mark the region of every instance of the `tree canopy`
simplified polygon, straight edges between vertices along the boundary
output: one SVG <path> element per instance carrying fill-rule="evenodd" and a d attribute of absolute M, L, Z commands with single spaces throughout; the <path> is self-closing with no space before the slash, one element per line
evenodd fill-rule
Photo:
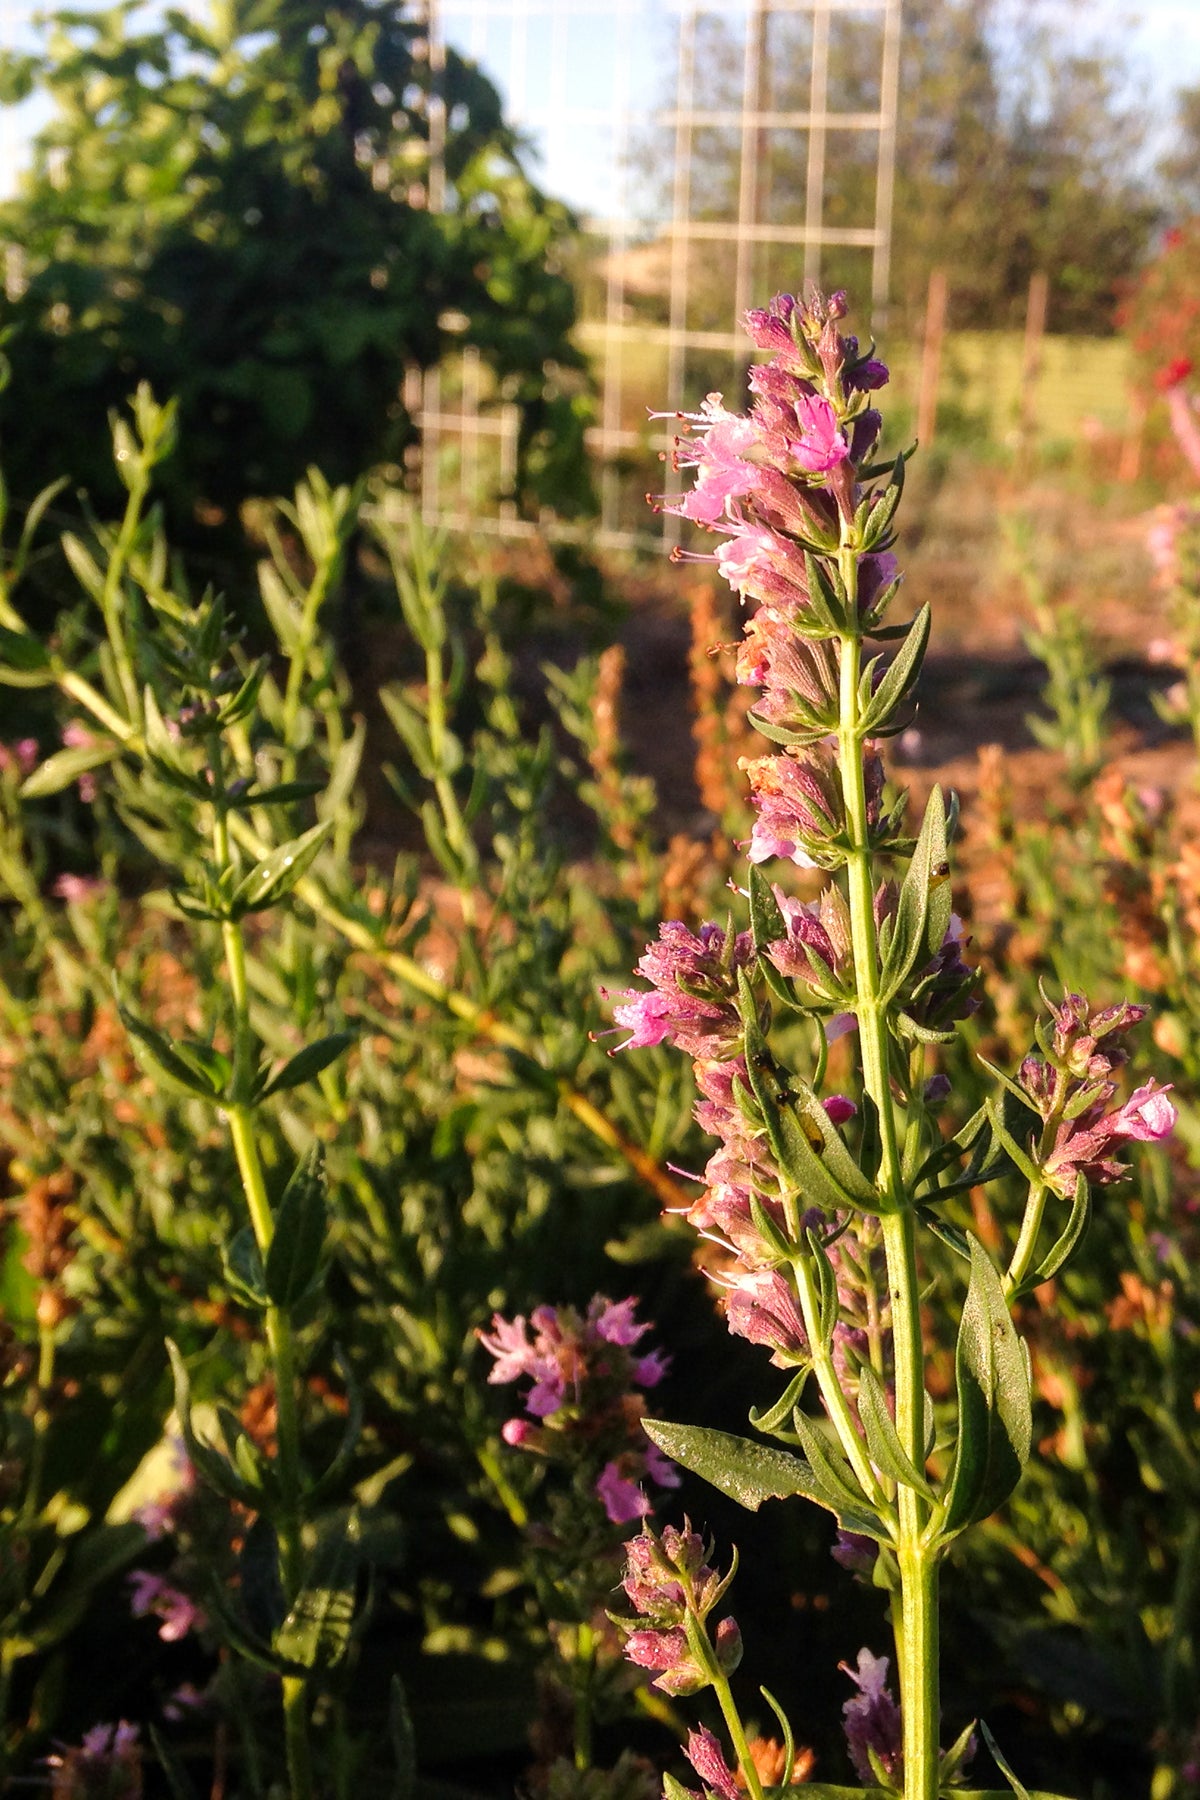
<path fill-rule="evenodd" d="M 167 492 L 177 516 L 231 521 L 245 496 L 289 490 L 310 463 L 334 480 L 351 479 L 369 465 L 401 461 L 413 430 L 400 395 L 405 368 L 432 366 L 449 346 L 475 345 L 522 420 L 516 496 L 531 510 L 551 498 L 566 512 L 587 504 L 586 477 L 571 475 L 588 405 L 584 362 L 571 343 L 575 293 L 555 261 L 574 229 L 570 213 L 531 184 L 495 89 L 477 68 L 449 50 L 435 87 L 421 28 L 386 0 L 212 0 L 205 16 L 124 0 L 104 11 L 60 11 L 49 16 L 37 51 L 0 58 L 0 102 L 13 103 L 40 89 L 53 107 L 15 198 L 0 207 L 0 239 L 20 248 L 23 269 L 0 303 L 11 380 L 0 402 L 0 452 L 15 489 L 28 492 L 61 472 L 101 493 L 112 478 L 98 458 L 106 413 L 146 378 L 159 396 L 179 398 L 181 433 Z M 444 106 L 444 205 L 430 206 L 430 128 Z"/>

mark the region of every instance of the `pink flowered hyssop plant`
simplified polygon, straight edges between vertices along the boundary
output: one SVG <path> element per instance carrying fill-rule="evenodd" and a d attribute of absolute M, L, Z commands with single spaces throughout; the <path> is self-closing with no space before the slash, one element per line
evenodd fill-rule
<path fill-rule="evenodd" d="M 524 1414 L 506 1420 L 501 1433 L 506 1443 L 576 1469 L 598 1468 L 590 1484 L 611 1525 L 626 1525 L 652 1512 L 651 1488 L 677 1488 L 680 1479 L 676 1468 L 642 1432 L 643 1390 L 656 1386 L 669 1367 L 669 1359 L 657 1350 L 639 1351 L 638 1346 L 652 1326 L 635 1318 L 635 1298 L 614 1302 L 597 1294 L 583 1315 L 569 1306 L 538 1305 L 528 1321 L 521 1315 L 510 1321 L 496 1313 L 491 1333 L 479 1332 L 482 1344 L 495 1360 L 488 1382 L 502 1385 L 527 1379 L 531 1384 L 523 1396 Z"/>
<path fill-rule="evenodd" d="M 645 1430 L 672 1457 L 754 1511 L 767 1499 L 806 1496 L 838 1519 L 837 1560 L 889 1590 L 900 1701 L 888 1686 L 893 1659 L 865 1647 L 845 1670 L 858 1689 L 843 1708 L 850 1761 L 861 1782 L 911 1800 L 936 1800 L 959 1776 L 974 1746 L 974 1723 L 941 1720 L 938 1665 L 938 1575 L 948 1545 L 1008 1499 L 1032 1448 L 1028 1362 L 1011 1309 L 1076 1255 L 1089 1223 L 1092 1191 L 1122 1178 L 1127 1147 L 1163 1140 L 1176 1122 L 1168 1090 L 1152 1080 L 1124 1088 L 1127 1040 L 1145 1008 L 1064 995 L 1014 1076 L 992 1069 L 997 1093 L 957 1132 L 943 1122 L 952 1092 L 936 1056 L 982 1003 L 962 924 L 952 909 L 949 855 L 956 808 L 935 788 L 913 839 L 903 796 L 889 790 L 881 747 L 908 724 L 930 629 L 927 606 L 905 625 L 888 619 L 901 584 L 892 548 L 907 454 L 874 460 L 884 421 L 868 397 L 887 382 L 887 367 L 840 329 L 846 301 L 811 290 L 746 315 L 748 336 L 765 358 L 751 370 L 749 413 L 733 413 L 713 394 L 683 424 L 675 466 L 695 472 L 683 497 L 659 502 L 720 540 L 714 550 L 678 553 L 711 564 L 747 606 L 737 679 L 760 692 L 749 718 L 772 748 L 743 764 L 755 817 L 747 851 L 747 923 L 664 924 L 636 967 L 644 984 L 613 997 L 620 1053 L 669 1042 L 695 1062 L 698 1123 L 717 1140 L 688 1220 L 722 1247 L 723 1308 L 730 1330 L 767 1350 L 787 1384 L 754 1418 L 759 1438 L 647 1420 Z M 626 1655 L 675 1697 L 713 1688 L 729 1733 L 733 1761 L 710 1731 L 692 1732 L 685 1752 L 709 1797 L 764 1792 L 729 1683 L 741 1646 L 733 1621 L 708 1625 L 732 1575 L 718 1579 L 700 1538 L 668 1529 L 634 1538 L 628 1549 Z M 960 1256 L 964 1287 L 956 1353 L 957 1409 L 936 1419 L 926 1386 L 918 1239 L 931 1229 Z M 1027 1198 L 999 1262 L 973 1233 L 958 1197 L 1001 1176 L 1024 1179 Z M 829 1088 L 828 1046 L 847 1036 L 857 1064 L 849 1095 Z M 788 892 L 786 864 L 827 877 L 816 900 Z M 529 1364 L 537 1395 L 562 1392 L 561 1373 Z M 979 1729 L 1015 1793 L 1025 1794 L 982 1723 Z M 668 1776 L 668 1800 L 689 1792 Z M 944 1724 L 959 1734 L 943 1751 Z"/>

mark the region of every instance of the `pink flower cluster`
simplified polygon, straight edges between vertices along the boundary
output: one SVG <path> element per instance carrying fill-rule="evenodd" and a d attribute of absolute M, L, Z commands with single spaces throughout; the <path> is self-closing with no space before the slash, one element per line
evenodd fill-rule
<path fill-rule="evenodd" d="M 705 1621 L 720 1600 L 728 1583 L 709 1566 L 702 1540 L 686 1522 L 682 1531 L 667 1525 L 660 1540 L 648 1527 L 626 1545 L 626 1568 L 622 1586 L 639 1619 L 617 1622 L 626 1634 L 624 1653 L 633 1664 L 655 1672 L 654 1686 L 673 1696 L 692 1695 L 712 1683 L 713 1671 L 694 1649 L 687 1627 L 689 1617 L 709 1642 Z M 738 1666 L 743 1649 L 737 1623 L 728 1616 L 718 1623 L 709 1647 L 716 1667 L 728 1675 Z"/>
<path fill-rule="evenodd" d="M 1058 1007 L 1052 1007 L 1053 1032 L 1047 1056 L 1027 1055 L 1020 1068 L 1019 1083 L 1033 1110 L 1053 1127 L 1052 1143 L 1040 1153 L 1041 1173 L 1054 1191 L 1067 1198 L 1073 1197 L 1079 1174 L 1096 1186 L 1120 1180 L 1127 1171 L 1117 1155 L 1124 1143 L 1160 1141 L 1172 1133 L 1178 1116 L 1169 1096 L 1170 1089 L 1151 1079 L 1140 1086 L 1123 1104 L 1114 1105 L 1118 1090 L 1112 1075 L 1128 1060 L 1128 1051 L 1117 1041 L 1145 1017 L 1147 1008 L 1127 1001 L 1094 1011 L 1084 996 L 1068 993 Z"/>
<path fill-rule="evenodd" d="M 143 1790 L 139 1726 L 121 1720 L 118 1724 L 100 1724 L 87 1731 L 78 1747 L 60 1746 L 59 1752 L 46 1758 L 46 1763 L 51 1772 L 50 1791 L 53 1800 L 79 1800 L 80 1796 L 103 1794 L 107 1800 L 140 1800 Z"/>
<path fill-rule="evenodd" d="M 605 1459 L 591 1486 L 611 1524 L 626 1524 L 652 1511 L 644 1486 L 647 1481 L 666 1488 L 679 1486 L 679 1474 L 639 1427 L 644 1410 L 640 1391 L 658 1385 L 670 1363 L 659 1350 L 636 1351 L 650 1326 L 635 1319 L 635 1298 L 614 1302 L 597 1294 L 583 1315 L 571 1307 L 538 1306 L 530 1316 L 507 1320 L 494 1314 L 491 1334 L 479 1331 L 481 1343 L 496 1360 L 488 1378 L 493 1385 L 527 1380 L 532 1384 L 524 1398 L 526 1416 L 510 1418 L 501 1429 L 505 1442 L 558 1460 Z"/>

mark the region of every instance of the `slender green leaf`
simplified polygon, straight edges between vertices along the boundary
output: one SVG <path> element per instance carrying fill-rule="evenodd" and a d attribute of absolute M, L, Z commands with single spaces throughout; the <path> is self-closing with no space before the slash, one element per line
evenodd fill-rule
<path fill-rule="evenodd" d="M 198 1056 L 188 1053 L 189 1047 L 183 1044 L 175 1046 L 161 1033 L 138 1018 L 124 1006 L 119 1004 L 119 1014 L 132 1041 L 132 1050 L 139 1067 L 161 1086 L 172 1092 L 200 1098 L 212 1102 L 222 1097 L 223 1087 L 219 1072 Z"/>
<path fill-rule="evenodd" d="M 288 1182 L 275 1217 L 274 1234 L 265 1261 L 264 1278 L 266 1291 L 272 1303 L 288 1309 L 310 1293 L 318 1272 L 327 1223 L 323 1148 L 318 1144 L 309 1149 Z"/>
<path fill-rule="evenodd" d="M 1077 1177 L 1076 1191 L 1067 1224 L 1062 1233 L 1039 1267 L 1036 1276 L 1031 1284 L 1035 1286 L 1057 1274 L 1073 1257 L 1083 1242 L 1092 1221 L 1090 1188 L 1082 1172 Z"/>
<path fill-rule="evenodd" d="M 844 1505 L 844 1496 L 826 1484 L 806 1461 L 786 1451 L 708 1428 L 687 1426 L 646 1419 L 642 1428 L 665 1454 L 753 1512 L 767 1499 L 803 1496 L 836 1514 L 849 1529 L 879 1538 L 880 1526 L 873 1516 Z"/>
<path fill-rule="evenodd" d="M 344 1521 L 337 1519 L 327 1521 L 305 1573 L 302 1588 L 274 1638 L 273 1647 L 279 1656 L 304 1670 L 333 1669 L 344 1655 L 351 1638 L 358 1567 L 360 1527 L 357 1511 L 352 1511 Z"/>
<path fill-rule="evenodd" d="M 256 1509 L 261 1503 L 261 1495 L 257 1489 L 242 1479 L 220 1453 L 201 1441 L 196 1434 L 192 1422 L 190 1384 L 183 1358 L 173 1341 L 167 1338 L 166 1347 L 174 1375 L 175 1406 L 185 1447 L 192 1462 L 202 1479 L 224 1497 Z"/>
<path fill-rule="evenodd" d="M 872 733 L 889 720 L 895 710 L 907 696 L 918 679 L 929 642 L 931 615 L 930 606 L 926 603 L 915 617 L 908 635 L 868 702 L 863 721 L 863 730 Z"/>
<path fill-rule="evenodd" d="M 84 773 L 110 763 L 120 751 L 120 745 L 113 739 L 102 739 L 90 745 L 64 749 L 54 753 L 34 769 L 21 785 L 20 792 L 21 798 L 27 800 L 46 798 L 67 788 Z"/>
<path fill-rule="evenodd" d="M 293 1057 L 274 1075 L 263 1089 L 260 1097 L 264 1099 L 312 1080 L 335 1061 L 357 1039 L 357 1032 L 343 1031 L 329 1035 L 306 1046 Z"/>
<path fill-rule="evenodd" d="M 971 1275 L 960 1327 L 956 1357 L 958 1404 L 958 1441 L 947 1495 L 944 1529 L 948 1535 L 994 1513 L 1017 1485 L 1030 1452 L 1032 1435 L 1030 1387 L 1027 1359 L 1012 1322 L 999 1274 L 979 1240 L 970 1234 Z"/>
<path fill-rule="evenodd" d="M 313 827 L 300 837 L 283 845 L 249 871 L 235 889 L 230 901 L 230 917 L 236 919 L 254 911 L 270 907 L 285 895 L 306 872 L 320 852 L 332 828 L 332 823 L 327 821 Z"/>
<path fill-rule="evenodd" d="M 858 1410 L 871 1460 L 881 1472 L 932 1500 L 934 1496 L 933 1489 L 923 1472 L 919 1471 L 902 1445 L 890 1412 L 882 1382 L 872 1366 L 865 1363 L 859 1371 Z"/>
<path fill-rule="evenodd" d="M 268 1296 L 265 1288 L 262 1258 L 251 1226 L 245 1225 L 222 1248 L 222 1260 L 226 1278 L 237 1299 L 243 1303 L 256 1307 L 266 1307 Z"/>

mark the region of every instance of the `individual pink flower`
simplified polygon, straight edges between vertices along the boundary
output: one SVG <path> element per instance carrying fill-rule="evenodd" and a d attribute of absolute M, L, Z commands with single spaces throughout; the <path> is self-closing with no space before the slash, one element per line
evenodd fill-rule
<path fill-rule="evenodd" d="M 756 1269 L 739 1273 L 731 1282 L 726 1301 L 726 1320 L 731 1333 L 773 1350 L 772 1364 L 783 1369 L 807 1361 L 809 1353 L 807 1333 L 797 1299 L 790 1285 L 778 1271 L 773 1269 Z"/>
<path fill-rule="evenodd" d="M 645 1516 L 653 1510 L 650 1500 L 639 1484 L 623 1473 L 619 1461 L 611 1460 L 606 1465 L 594 1485 L 594 1490 L 601 1501 L 609 1521 L 614 1524 L 624 1524 Z"/>
<path fill-rule="evenodd" d="M 1177 1122 L 1177 1108 L 1166 1098 L 1170 1087 L 1162 1087 L 1152 1079 L 1139 1088 L 1111 1119 L 1110 1128 L 1115 1136 L 1145 1142 L 1161 1140 L 1171 1134 Z"/>
<path fill-rule="evenodd" d="M 721 394 L 709 393 L 698 413 L 676 415 L 689 426 L 694 436 L 676 439 L 674 462 L 676 468 L 694 467 L 698 472 L 694 486 L 677 502 L 663 503 L 663 509 L 703 525 L 714 526 L 725 514 L 730 502 L 754 490 L 756 469 L 744 459 L 756 447 L 758 435 L 753 419 L 729 412 L 723 405 Z"/>
<path fill-rule="evenodd" d="M 108 884 L 101 879 L 64 872 L 57 877 L 51 887 L 52 895 L 70 904 L 83 904 L 105 892 Z"/>
<path fill-rule="evenodd" d="M 749 861 L 759 864 L 776 857 L 789 859 L 799 867 L 821 867 L 815 852 L 837 832 L 842 803 L 831 756 L 819 754 L 816 745 L 803 756 L 770 755 L 744 762 L 756 817 L 748 849 Z"/>
<path fill-rule="evenodd" d="M 162 1577 L 149 1571 L 137 1570 L 128 1577 L 131 1590 L 130 1607 L 134 1617 L 156 1616 L 161 1622 L 158 1636 L 165 1642 L 177 1642 L 206 1623 L 204 1612 L 184 1593 Z"/>
<path fill-rule="evenodd" d="M 719 1742 L 713 1733 L 706 1728 L 690 1731 L 685 1754 L 704 1783 L 723 1800 L 741 1800 L 741 1794 L 735 1774 L 726 1763 Z"/>
<path fill-rule="evenodd" d="M 33 738 L 24 738 L 10 745 L 0 743 L 0 773 L 11 773 L 20 778 L 27 776 L 37 764 L 39 752 L 37 740 Z"/>
<path fill-rule="evenodd" d="M 892 1779 L 898 1779 L 902 1766 L 900 1712 L 887 1686 L 889 1658 L 875 1656 L 865 1648 L 859 1651 L 856 1669 L 843 1662 L 839 1666 L 857 1684 L 860 1691 L 843 1705 L 843 1719 L 849 1752 L 856 1772 L 865 1783 L 874 1784 L 877 1780 L 870 1753 L 874 1752 L 884 1773 Z"/>
<path fill-rule="evenodd" d="M 789 439 L 789 450 L 796 465 L 807 474 L 827 473 L 849 456 L 849 443 L 839 427 L 835 411 L 827 400 L 817 395 L 803 395 L 795 404 L 796 423 L 799 435 Z"/>
<path fill-rule="evenodd" d="M 636 1344 L 650 1328 L 649 1322 L 639 1323 L 633 1315 L 637 1302 L 633 1296 L 618 1302 L 611 1302 L 598 1294 L 589 1305 L 587 1322 L 597 1336 L 606 1341 L 625 1347 Z"/>
<path fill-rule="evenodd" d="M 740 933 L 727 943 L 723 927 L 704 923 L 697 935 L 677 920 L 661 924 L 658 939 L 648 947 L 636 966 L 636 973 L 653 984 L 652 991 L 626 990 L 612 1012 L 617 1024 L 632 1033 L 618 1049 L 638 1048 L 660 1043 L 669 1037 L 684 1053 L 703 1058 L 727 1054 L 741 1038 L 742 1026 L 735 1001 L 737 989 L 736 970 L 750 961 L 753 951 L 749 933 Z"/>

